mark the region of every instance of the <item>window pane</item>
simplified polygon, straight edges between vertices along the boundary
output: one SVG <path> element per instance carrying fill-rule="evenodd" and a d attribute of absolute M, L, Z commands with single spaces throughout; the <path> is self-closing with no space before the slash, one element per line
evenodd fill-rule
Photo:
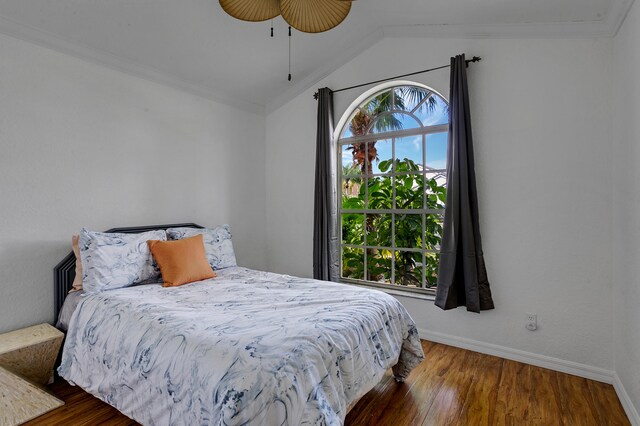
<path fill-rule="evenodd" d="M 439 250 L 441 242 L 442 231 L 443 223 L 443 216 L 438 214 L 425 214 L 425 240 L 423 248 L 433 250 Z"/>
<path fill-rule="evenodd" d="M 363 245 L 364 241 L 364 214 L 342 214 L 342 244 L 359 245 Z"/>
<path fill-rule="evenodd" d="M 422 104 L 420 108 L 413 113 L 423 122 L 421 123 L 426 127 L 436 125 L 448 124 L 448 107 L 445 101 L 440 96 L 433 94 L 426 102 Z"/>
<path fill-rule="evenodd" d="M 364 185 L 362 185 L 362 178 L 354 177 L 343 177 L 341 190 L 342 204 L 342 208 L 345 210 L 360 210 L 364 208 L 365 190 Z"/>
<path fill-rule="evenodd" d="M 366 143 L 354 143 L 352 144 L 342 146 L 341 157 L 343 174 L 346 169 L 350 175 L 358 174 L 359 175 L 363 173 L 366 154 L 365 150 L 366 148 Z"/>
<path fill-rule="evenodd" d="M 360 279 L 364 279 L 364 250 L 360 248 L 355 248 L 343 247 L 342 273 L 342 277 L 347 278 Z"/>
<path fill-rule="evenodd" d="M 424 266 L 426 270 L 426 288 L 432 288 L 437 286 L 438 268 L 439 264 L 440 254 L 438 253 L 429 252 L 425 254 L 425 264 Z"/>
<path fill-rule="evenodd" d="M 446 201 L 446 175 L 443 173 L 426 173 L 426 203 L 428 209 L 444 209 Z"/>
<path fill-rule="evenodd" d="M 422 269 L 419 267 L 422 261 L 422 253 L 403 251 L 395 251 L 395 266 L 394 270 L 395 274 L 395 284 L 398 285 L 413 287 L 421 287 L 422 279 Z"/>
<path fill-rule="evenodd" d="M 391 105 L 392 99 L 392 90 L 390 89 L 376 95 L 372 98 L 364 103 L 360 108 L 362 110 L 372 115 L 378 114 L 384 111 L 388 111 L 392 109 Z"/>
<path fill-rule="evenodd" d="M 407 175 L 399 175 L 395 177 L 395 209 L 423 209 L 424 187 L 423 174 L 409 174 Z"/>
<path fill-rule="evenodd" d="M 367 114 L 360 110 L 357 110 L 354 114 L 349 122 L 346 126 L 343 137 L 361 136 L 366 134 L 372 119 L 370 115 Z"/>
<path fill-rule="evenodd" d="M 392 209 L 393 194 L 392 179 L 393 178 L 385 176 L 376 176 L 368 179 L 368 199 L 369 203 L 367 207 L 370 209 Z"/>
<path fill-rule="evenodd" d="M 400 130 L 414 129 L 422 127 L 420 122 L 416 121 L 416 119 L 407 114 L 397 112 L 391 113 L 385 112 L 385 113 L 378 115 L 369 131 L 370 134 L 385 133 Z"/>
<path fill-rule="evenodd" d="M 403 86 L 395 88 L 395 109 L 399 109 L 404 110 L 410 112 L 414 110 L 424 99 L 424 98 L 430 94 L 430 92 L 424 89 L 418 87 L 412 86 Z"/>
<path fill-rule="evenodd" d="M 439 133 L 426 135 L 426 161 L 427 169 L 443 170 L 446 168 L 447 146 L 448 132 Z"/>
<path fill-rule="evenodd" d="M 367 214 L 367 245 L 377 247 L 391 247 L 392 233 L 392 214 Z"/>
<path fill-rule="evenodd" d="M 361 161 L 365 161 L 367 166 L 366 170 L 368 174 L 376 174 L 387 173 L 391 171 L 392 151 L 392 141 L 389 139 L 385 139 L 367 143 L 367 153 L 358 153 L 358 164 L 362 164 Z M 360 154 L 362 159 L 360 160 Z"/>
<path fill-rule="evenodd" d="M 395 214 L 395 246 L 399 248 L 419 248 L 422 244 L 422 214 Z"/>
<path fill-rule="evenodd" d="M 343 176 L 354 176 L 362 174 L 362 167 L 354 160 L 353 149 L 353 145 L 345 145 L 341 147 L 341 158 L 342 168 L 341 172 Z"/>
<path fill-rule="evenodd" d="M 391 251 L 386 250 L 368 249 L 367 252 L 367 275 L 366 279 L 370 281 L 382 283 L 390 283 L 391 277 Z"/>
<path fill-rule="evenodd" d="M 368 99 L 352 112 L 349 121 L 342 130 L 341 139 L 354 138 L 362 141 L 340 146 L 342 266 L 342 276 L 347 278 L 419 288 L 436 287 L 439 257 L 446 193 L 447 131 L 432 133 L 428 126 L 441 126 L 436 130 L 447 129 L 449 111 L 445 100 L 431 90 L 412 86 L 400 86 L 385 90 Z M 419 133 L 411 137 L 406 133 Z M 383 132 L 387 140 L 380 137 Z"/>
<path fill-rule="evenodd" d="M 411 171 L 415 172 L 422 171 L 423 167 L 423 136 L 421 135 L 399 138 L 395 139 L 396 171 Z"/>
<path fill-rule="evenodd" d="M 348 122 L 347 125 L 344 126 L 341 138 L 348 138 L 353 136 L 353 134 L 351 130 L 351 127 Z M 351 122 L 351 120 L 348 121 Z"/>

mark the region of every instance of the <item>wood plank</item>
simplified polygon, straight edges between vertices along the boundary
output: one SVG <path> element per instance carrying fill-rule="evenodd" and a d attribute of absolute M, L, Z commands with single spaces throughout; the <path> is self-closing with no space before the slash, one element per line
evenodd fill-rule
<path fill-rule="evenodd" d="M 538 367 L 531 367 L 531 390 L 529 402 L 531 406 L 531 420 L 532 424 L 556 425 L 562 425 L 562 420 L 558 413 L 562 411 L 561 394 L 557 378 L 557 373 L 551 370 Z"/>
<path fill-rule="evenodd" d="M 0 354 L 4 354 L 19 349 L 54 339 L 61 339 L 65 336 L 62 332 L 48 324 L 45 323 L 9 332 L 0 334 Z"/>
<path fill-rule="evenodd" d="M 587 379 L 571 375 L 557 373 L 557 378 L 560 391 L 562 408 L 561 413 L 562 422 L 566 425 L 580 425 L 586 426 L 593 425 L 595 426 L 600 425 L 600 417 L 597 413 L 597 408 L 590 393 Z"/>
<path fill-rule="evenodd" d="M 518 425 L 531 424 L 531 409 L 529 398 L 531 387 L 531 366 L 521 363 L 509 360 L 504 360 L 499 385 L 496 404 L 495 425 Z"/>
<path fill-rule="evenodd" d="M 424 362 L 414 369 L 404 383 L 396 383 L 391 374 L 364 397 L 359 402 L 348 415 L 346 421 L 350 424 L 364 424 L 375 425 L 383 421 L 382 417 L 388 412 L 394 412 L 394 407 L 387 407 L 391 401 L 406 401 L 417 381 L 421 381 L 416 388 L 422 391 L 431 387 L 437 389 L 441 380 L 438 375 L 431 374 L 435 371 L 441 373 L 446 370 L 448 362 L 445 348 L 441 345 L 433 344 L 425 345 L 423 340 L 423 349 L 425 353 L 425 359 L 430 362 Z M 414 406 L 412 410 L 404 407 L 408 412 L 418 408 Z"/>
<path fill-rule="evenodd" d="M 63 402 L 31 383 L 0 367 L 0 425 L 7 426 L 18 425 L 35 418 L 64 404 Z"/>
<path fill-rule="evenodd" d="M 0 335 L 0 366 L 20 376 L 38 384 L 47 385 L 53 381 L 53 368 L 65 334 L 48 324 L 41 324 L 10 332 Z"/>
<path fill-rule="evenodd" d="M 502 370 L 504 360 L 497 357 L 478 354 L 478 358 L 473 373 L 472 383 L 466 398 L 462 411 L 459 424 L 492 425 L 496 423 L 496 407 L 497 397 Z"/>
<path fill-rule="evenodd" d="M 65 402 L 65 406 L 37 418 L 27 423 L 27 425 L 50 426 L 85 425 L 89 425 L 104 424 L 108 422 L 109 425 L 138 425 L 138 423 L 129 418 L 114 408 L 98 399 L 76 386 L 71 386 L 66 382 L 61 380 L 50 386 L 51 391 L 57 395 Z"/>
<path fill-rule="evenodd" d="M 396 383 L 391 372 L 389 370 L 378 385 L 360 399 L 356 405 L 347 413 L 346 421 L 356 424 L 370 424 L 374 419 L 378 417 L 380 412 L 384 411 L 389 402 L 393 399 L 396 392 L 402 392 L 401 384 Z"/>
<path fill-rule="evenodd" d="M 630 421 L 626 416 L 623 408 L 612 385 L 589 380 L 588 383 L 589 390 L 593 398 L 600 424 L 605 424 L 613 426 L 625 426 L 630 425 Z"/>
<path fill-rule="evenodd" d="M 449 424 L 461 424 L 459 420 L 471 385 L 473 376 L 480 354 L 473 352 L 451 347 L 447 347 L 447 357 L 450 361 L 449 369 L 442 376 L 443 381 L 429 408 L 427 415 L 423 420 L 416 418 L 415 420 L 416 424 L 430 425 Z"/>
<path fill-rule="evenodd" d="M 446 348 L 441 345 L 435 345 L 425 356 L 427 361 L 420 364 L 409 376 L 404 384 L 406 391 L 403 396 L 392 399 L 384 410 L 378 412 L 378 416 L 372 424 L 403 424 L 414 421 L 416 425 L 427 415 L 430 405 L 443 382 L 443 376 L 450 367 L 450 360 L 447 354 Z"/>

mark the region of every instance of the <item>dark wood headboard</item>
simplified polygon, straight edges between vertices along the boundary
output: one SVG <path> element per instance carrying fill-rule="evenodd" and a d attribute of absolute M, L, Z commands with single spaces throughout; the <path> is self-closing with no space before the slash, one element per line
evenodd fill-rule
<path fill-rule="evenodd" d="M 72 250 L 67 256 L 54 267 L 54 294 L 55 322 L 57 320 L 60 310 L 66 297 L 72 286 L 75 276 L 75 256 Z M 139 233 L 154 230 L 165 230 L 169 228 L 183 227 L 200 228 L 204 227 L 194 223 L 181 223 L 179 224 L 172 224 L 116 228 L 110 229 L 104 232 L 127 233 Z"/>

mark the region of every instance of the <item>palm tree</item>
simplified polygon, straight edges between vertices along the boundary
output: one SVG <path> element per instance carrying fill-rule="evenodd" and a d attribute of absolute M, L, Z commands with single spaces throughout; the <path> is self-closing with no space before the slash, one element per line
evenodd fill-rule
<path fill-rule="evenodd" d="M 353 136 L 363 136 L 370 130 L 372 121 L 376 120 L 373 125 L 376 131 L 380 133 L 403 129 L 402 122 L 390 111 L 406 111 L 406 105 L 419 105 L 418 110 L 434 111 L 437 106 L 437 100 L 433 93 L 424 89 L 413 86 L 402 86 L 388 90 L 374 97 L 358 110 L 350 122 L 349 128 Z M 369 175 L 373 172 L 373 161 L 378 159 L 377 150 L 375 146 L 376 141 L 354 143 L 346 149 L 352 151 L 353 159 L 353 165 L 359 167 L 362 174 Z M 368 233 L 373 231 L 374 223 L 372 215 L 367 215 L 365 227 Z M 380 260 L 378 250 L 371 248 L 372 262 L 375 258 Z M 378 281 L 383 275 L 374 273 L 368 278 L 373 281 Z M 416 265 L 412 263 L 414 258 L 406 259 L 406 269 Z M 404 285 L 407 285 L 407 278 L 410 274 L 402 273 Z M 364 270 L 365 279 L 369 272 Z M 343 177 L 347 175 L 343 169 Z M 381 266 L 376 262 L 375 267 Z"/>
<path fill-rule="evenodd" d="M 394 114 L 382 114 L 395 110 L 402 111 L 406 110 L 406 104 L 413 105 L 420 105 L 418 111 L 425 109 L 433 112 L 437 106 L 437 100 L 433 93 L 421 88 L 413 86 L 403 86 L 388 90 L 376 96 L 359 109 L 350 122 L 349 128 L 353 136 L 364 136 L 370 128 L 371 121 L 375 120 L 374 128 L 378 132 L 386 132 L 402 129 L 402 123 Z M 366 143 L 355 143 L 345 149 L 352 150 L 354 163 L 359 166 L 363 174 L 370 174 L 372 170 L 372 162 L 377 159 L 376 140 L 368 143 L 368 153 L 366 147 Z"/>

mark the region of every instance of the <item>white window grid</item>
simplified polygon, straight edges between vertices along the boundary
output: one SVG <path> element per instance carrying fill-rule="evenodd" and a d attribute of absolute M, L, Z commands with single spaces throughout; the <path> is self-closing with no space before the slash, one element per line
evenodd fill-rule
<path fill-rule="evenodd" d="M 439 169 L 427 168 L 427 135 L 449 132 L 449 124 L 424 126 L 414 114 L 430 96 L 426 96 L 422 101 L 413 108 L 411 112 L 396 110 L 386 111 L 372 118 L 365 135 L 340 138 L 338 142 L 338 177 L 337 181 L 339 198 L 338 207 L 338 223 L 340 243 L 340 274 L 343 281 L 385 288 L 391 288 L 430 294 L 435 293 L 435 288 L 427 288 L 426 271 L 426 261 L 427 253 L 440 253 L 440 247 L 427 248 L 396 247 L 395 216 L 409 214 L 420 215 L 422 219 L 421 240 L 425 246 L 426 236 L 426 214 L 432 214 L 444 217 L 444 209 L 433 209 L 427 208 L 427 199 L 426 184 L 427 176 L 446 176 L 446 169 Z M 391 171 L 384 173 L 368 173 L 342 176 L 342 154 L 343 148 L 355 144 L 365 144 L 365 161 L 368 161 L 368 151 L 370 143 L 390 139 L 392 148 L 392 166 Z M 423 207 L 419 209 L 396 209 L 396 176 L 419 175 L 423 178 Z M 422 150 L 422 169 L 418 172 L 396 172 L 396 140 L 410 136 L 421 136 Z M 420 253 L 422 257 L 422 274 L 420 287 L 409 287 L 396 284 L 395 279 L 395 252 L 405 252 Z M 389 177 L 393 180 L 392 191 L 393 208 L 387 209 L 374 209 L 366 208 L 369 204 L 369 179 L 376 177 Z M 367 215 L 381 215 L 386 214 L 391 215 L 391 246 L 368 245 L 367 225 Z M 385 250 L 391 252 L 390 283 L 382 283 L 368 280 L 368 256 L 369 250 Z M 342 209 L 342 178 L 360 178 L 365 189 L 365 209 Z M 371 134 L 376 119 L 383 115 L 399 113 L 411 116 L 419 123 L 420 127 L 416 128 Z M 363 245 L 343 244 L 342 226 L 342 214 L 363 214 Z M 346 278 L 342 276 L 343 272 L 343 248 L 362 250 L 363 254 L 363 279 Z M 370 116 L 368 112 L 359 107 L 352 116 L 356 114 L 358 110 Z M 395 91 L 392 87 L 392 97 Z"/>

